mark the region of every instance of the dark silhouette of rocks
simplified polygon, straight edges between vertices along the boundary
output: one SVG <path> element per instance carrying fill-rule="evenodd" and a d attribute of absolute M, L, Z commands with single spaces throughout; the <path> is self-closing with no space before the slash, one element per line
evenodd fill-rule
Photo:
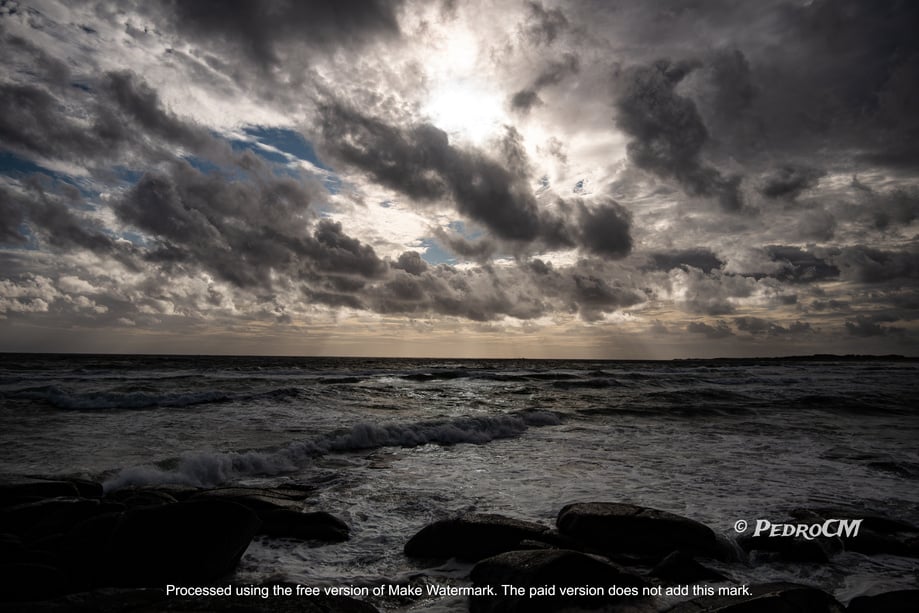
<path fill-rule="evenodd" d="M 567 504 L 560 512 L 556 522 L 560 533 L 581 544 L 582 548 L 606 555 L 632 554 L 657 560 L 675 550 L 727 561 L 736 558 L 736 554 L 728 543 L 718 538 L 710 528 L 696 521 L 664 511 L 630 504 L 601 502 Z"/>
<path fill-rule="evenodd" d="M 459 517 L 438 521 L 426 526 L 412 537 L 405 545 L 404 551 L 409 557 L 424 558 L 447 558 L 454 557 L 465 560 L 474 561 L 500 553 L 520 548 L 521 543 L 525 541 L 544 542 L 553 538 L 548 528 L 539 524 L 520 520 L 496 514 L 469 514 Z"/>
<path fill-rule="evenodd" d="M 470 598 L 470 612 L 475 613 L 497 613 L 552 612 L 571 607 L 575 610 L 589 609 L 613 603 L 626 601 L 633 603 L 640 599 L 634 596 L 612 597 L 605 593 L 599 596 L 578 593 L 564 594 L 561 587 L 603 586 L 604 590 L 610 586 L 636 589 L 638 594 L 648 584 L 641 577 L 598 557 L 571 550 L 543 550 L 509 551 L 480 561 L 473 569 L 470 575 L 474 586 L 494 586 L 499 592 L 493 596 L 475 596 Z M 524 595 L 504 595 L 500 587 L 504 584 L 525 587 L 555 586 L 555 594 L 531 598 Z"/>
<path fill-rule="evenodd" d="M 861 596 L 855 598 L 848 604 L 847 613 L 874 613 L 878 612 L 889 613 L 914 613 L 919 605 L 919 589 L 908 589 L 883 593 L 872 596 Z"/>

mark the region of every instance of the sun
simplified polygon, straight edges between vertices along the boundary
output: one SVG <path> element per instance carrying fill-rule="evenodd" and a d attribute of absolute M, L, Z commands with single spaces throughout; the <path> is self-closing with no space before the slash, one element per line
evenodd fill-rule
<path fill-rule="evenodd" d="M 499 132 L 507 122 L 501 90 L 486 78 L 486 69 L 479 63 L 479 43 L 469 28 L 457 27 L 443 32 L 438 44 L 428 50 L 423 63 L 429 85 L 427 98 L 422 102 L 421 111 L 426 119 L 449 134 L 452 139 L 480 145 Z"/>
<path fill-rule="evenodd" d="M 507 120 L 504 112 L 502 97 L 493 89 L 488 88 L 483 84 L 464 79 L 446 82 L 438 86 L 432 93 L 422 108 L 422 112 L 429 118 L 432 123 L 446 132 L 454 139 L 467 141 L 473 144 L 480 145 L 499 132 Z"/>

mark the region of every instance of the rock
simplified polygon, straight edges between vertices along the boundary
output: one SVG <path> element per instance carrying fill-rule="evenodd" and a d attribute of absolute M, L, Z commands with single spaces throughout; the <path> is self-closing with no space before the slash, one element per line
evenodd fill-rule
<path fill-rule="evenodd" d="M 303 512 L 281 509 L 260 514 L 262 524 L 259 533 L 268 536 L 322 541 L 327 542 L 339 542 L 348 540 L 350 530 L 347 524 L 343 521 L 326 512 Z"/>
<path fill-rule="evenodd" d="M 605 594 L 598 596 L 583 594 L 563 595 L 561 587 L 603 586 L 604 590 L 612 586 L 636 589 L 635 594 L 641 594 L 641 588 L 647 585 L 643 579 L 599 558 L 571 550 L 556 549 L 552 550 L 534 550 L 505 552 L 485 559 L 476 564 L 471 573 L 472 584 L 478 587 L 493 586 L 496 596 L 471 597 L 469 609 L 473 613 L 495 613 L 554 612 L 570 607 L 578 610 L 595 608 L 625 601 L 633 603 L 639 600 L 640 596 L 632 595 L 616 597 Z M 532 598 L 526 596 L 504 595 L 501 586 L 506 584 L 527 588 L 531 587 L 554 586 L 554 595 L 536 596 Z"/>
<path fill-rule="evenodd" d="M 202 500 L 221 500 L 234 502 L 250 509 L 261 517 L 263 514 L 281 510 L 299 511 L 301 505 L 296 504 L 306 496 L 301 492 L 252 488 L 219 488 L 210 490 L 204 490 L 197 493 L 188 498 L 189 501 Z"/>
<path fill-rule="evenodd" d="M 21 477 L 14 480 L 0 483 L 0 507 L 7 507 L 37 501 L 48 498 L 63 497 L 79 497 L 79 489 L 72 483 L 64 481 L 56 481 Z"/>
<path fill-rule="evenodd" d="M 0 584 L 0 601 L 9 602 L 19 602 L 53 597 L 67 592 L 67 584 L 64 574 L 57 568 L 46 564 L 28 563 L 14 563 L 0 565 L 0 576 L 3 580 Z"/>
<path fill-rule="evenodd" d="M 75 590 L 88 589 L 98 586 L 111 585 L 112 579 L 111 567 L 112 563 L 109 544 L 116 529 L 123 521 L 124 513 L 107 513 L 92 517 L 76 525 L 62 537 L 59 549 L 61 566 L 68 572 L 71 584 Z"/>
<path fill-rule="evenodd" d="M 897 555 L 906 557 L 919 558 L 919 528 L 906 522 L 880 515 L 844 509 L 824 509 L 815 510 L 799 509 L 792 511 L 791 515 L 800 521 L 807 523 L 823 522 L 829 519 L 854 520 L 862 519 L 857 535 L 847 536 L 843 535 L 838 540 L 843 549 L 868 555 L 883 554 Z"/>
<path fill-rule="evenodd" d="M 674 551 L 660 562 L 650 571 L 650 575 L 661 580 L 665 583 L 676 584 L 687 584 L 705 581 L 717 582 L 730 581 L 729 578 L 714 570 L 706 567 L 696 561 L 689 555 L 679 551 Z"/>
<path fill-rule="evenodd" d="M 831 557 L 842 550 L 842 544 L 839 539 L 819 537 L 812 540 L 808 540 L 801 537 L 773 537 L 763 534 L 756 536 L 749 535 L 742 535 L 737 538 L 738 545 L 748 553 L 752 551 L 768 552 L 785 561 L 811 563 L 828 563 Z"/>
<path fill-rule="evenodd" d="M 95 517 L 73 528 L 64 539 L 64 550 L 76 579 L 98 586 L 161 586 L 168 583 L 191 585 L 217 580 L 233 569 L 256 533 L 260 523 L 256 515 L 248 509 L 231 501 L 203 500 L 182 502 L 169 505 L 134 509 L 121 514 L 111 514 Z"/>
<path fill-rule="evenodd" d="M 729 544 L 719 539 L 710 528 L 696 521 L 664 511 L 629 504 L 596 502 L 569 504 L 560 511 L 556 523 L 561 534 L 576 540 L 584 550 L 614 556 L 621 554 L 633 554 L 657 559 L 675 550 L 727 561 L 736 559 L 737 555 Z"/>
<path fill-rule="evenodd" d="M 845 610 L 849 613 L 873 613 L 877 612 L 892 613 L 915 613 L 919 600 L 919 589 L 907 589 L 883 593 L 872 596 L 860 596 L 853 599 Z"/>
<path fill-rule="evenodd" d="M 0 520 L 6 529 L 27 539 L 32 539 L 54 533 L 65 532 L 78 523 L 94 515 L 124 509 L 122 504 L 107 502 L 103 503 L 99 500 L 74 497 L 57 497 L 11 506 L 0 511 Z"/>
<path fill-rule="evenodd" d="M 0 506 L 9 506 L 48 498 L 65 497 L 102 498 L 103 492 L 101 484 L 91 481 L 80 479 L 63 479 L 35 476 L 10 476 L 4 477 L 0 485 Z"/>
<path fill-rule="evenodd" d="M 771 583 L 759 585 L 749 586 L 750 596 L 718 596 L 702 597 L 679 603 L 665 612 L 668 613 L 844 613 L 844 607 L 830 595 L 816 588 L 789 583 Z"/>
<path fill-rule="evenodd" d="M 113 495 L 109 496 L 110 499 L 115 500 L 123 504 L 128 508 L 135 508 L 151 506 L 160 506 L 166 504 L 173 504 L 179 501 L 175 497 L 168 493 L 153 489 L 142 488 L 136 489 L 131 488 L 117 491 Z"/>
<path fill-rule="evenodd" d="M 447 558 L 454 557 L 465 560 L 474 561 L 518 548 L 522 541 L 542 541 L 549 537 L 549 529 L 536 523 L 519 520 L 496 514 L 467 514 L 460 517 L 438 521 L 424 527 L 409 540 L 404 547 L 405 554 L 410 557 L 421 558 Z"/>

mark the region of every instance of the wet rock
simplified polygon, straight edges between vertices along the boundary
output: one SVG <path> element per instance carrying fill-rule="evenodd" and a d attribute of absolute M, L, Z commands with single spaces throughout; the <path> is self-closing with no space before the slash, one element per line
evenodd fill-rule
<path fill-rule="evenodd" d="M 4 577 L 0 585 L 0 601 L 9 602 L 15 602 L 32 600 L 56 596 L 67 592 L 67 581 L 63 573 L 57 568 L 46 564 L 30 563 L 23 562 L 0 565 L 0 576 Z"/>
<path fill-rule="evenodd" d="M 544 550 L 510 551 L 480 561 L 472 570 L 471 577 L 474 586 L 481 587 L 492 586 L 497 595 L 471 597 L 469 609 L 473 613 L 500 613 L 553 612 L 570 608 L 574 610 L 593 609 L 625 601 L 636 603 L 641 598 L 635 595 L 609 596 L 604 590 L 612 586 L 634 589 L 637 595 L 647 584 L 642 578 L 602 559 L 576 551 L 556 549 Z M 531 597 L 524 595 L 505 595 L 501 586 L 506 584 L 525 588 L 553 586 L 552 593 Z M 586 586 L 605 588 L 600 596 L 582 592 L 567 593 L 561 588 L 582 588 Z"/>
<path fill-rule="evenodd" d="M 113 565 L 114 585 L 159 586 L 168 583 L 192 583 L 216 580 L 233 569 L 256 533 L 260 523 L 257 516 L 247 508 L 230 501 L 214 500 L 201 500 L 135 510 L 126 513 L 122 522 L 115 528 L 108 546 L 109 559 Z"/>
<path fill-rule="evenodd" d="M 465 560 L 474 561 L 518 548 L 522 541 L 543 541 L 551 536 L 548 528 L 539 524 L 520 520 L 496 514 L 467 514 L 462 516 L 435 522 L 424 527 L 409 540 L 404 547 L 406 556 L 418 558 L 447 558 L 454 557 Z"/>
<path fill-rule="evenodd" d="M 665 583 L 674 584 L 687 584 L 705 581 L 718 582 L 731 580 L 724 575 L 697 562 L 689 555 L 679 551 L 674 551 L 654 567 L 649 574 Z"/>
<path fill-rule="evenodd" d="M 733 595 L 702 597 L 679 603 L 665 612 L 668 613 L 843 613 L 846 609 L 830 595 L 816 588 L 789 583 L 772 583 L 759 585 L 749 586 L 749 596 Z"/>
<path fill-rule="evenodd" d="M 65 532 L 78 523 L 94 515 L 124 509 L 119 503 L 102 502 L 97 499 L 90 499 L 75 497 L 58 497 L 10 506 L 0 511 L 0 522 L 6 529 L 27 539 L 33 539 L 50 534 Z"/>
<path fill-rule="evenodd" d="M 290 490 L 274 490 L 254 488 L 235 488 L 220 488 L 200 491 L 188 498 L 189 501 L 200 500 L 218 500 L 231 501 L 250 509 L 261 517 L 264 514 L 282 510 L 299 510 L 301 505 L 297 504 L 306 497 L 306 493 Z"/>
<path fill-rule="evenodd" d="M 842 550 L 842 543 L 837 539 L 817 538 L 812 540 L 790 537 L 770 537 L 766 535 L 755 536 L 749 535 L 742 535 L 737 538 L 738 545 L 746 552 L 767 552 L 784 561 L 806 563 L 828 563 L 831 557 Z"/>
<path fill-rule="evenodd" d="M 7 507 L 37 501 L 48 498 L 63 497 L 80 497 L 79 489 L 72 483 L 64 481 L 54 481 L 22 477 L 23 478 L 8 478 L 0 484 L 0 507 Z"/>
<path fill-rule="evenodd" d="M 179 500 L 168 493 L 154 489 L 144 488 L 128 488 L 111 493 L 106 499 L 119 502 L 130 508 L 136 508 L 148 506 L 160 506 L 166 504 L 174 504 Z"/>
<path fill-rule="evenodd" d="M 261 524 L 252 511 L 233 502 L 217 500 L 183 502 L 162 506 L 133 509 L 121 514 L 109 514 L 92 518 L 76 526 L 65 536 L 62 548 L 75 582 L 98 586 L 161 586 L 167 584 L 198 584 L 216 580 L 233 570 Z"/>
<path fill-rule="evenodd" d="M 734 560 L 737 556 L 731 545 L 721 539 L 708 527 L 696 521 L 664 511 L 630 504 L 593 502 L 566 505 L 560 512 L 556 523 L 561 534 L 575 540 L 585 550 L 612 556 L 631 554 L 657 559 L 675 550 L 722 560 Z"/>
<path fill-rule="evenodd" d="M 348 525 L 343 521 L 326 512 L 302 512 L 282 509 L 260 514 L 262 524 L 259 533 L 267 536 L 321 541 L 326 542 L 340 542 L 348 540 L 350 531 Z"/>
<path fill-rule="evenodd" d="M 847 613 L 873 613 L 877 612 L 892 613 L 914 613 L 919 607 L 919 589 L 906 589 L 878 594 L 873 596 L 860 596 L 853 599 L 846 609 Z"/>
<path fill-rule="evenodd" d="M 830 519 L 849 520 L 862 520 L 857 534 L 841 536 L 838 540 L 841 548 L 868 555 L 883 554 L 897 555 L 906 557 L 919 558 L 919 528 L 903 521 L 876 514 L 843 509 L 796 509 L 790 514 L 798 520 L 809 523 L 823 522 Z"/>

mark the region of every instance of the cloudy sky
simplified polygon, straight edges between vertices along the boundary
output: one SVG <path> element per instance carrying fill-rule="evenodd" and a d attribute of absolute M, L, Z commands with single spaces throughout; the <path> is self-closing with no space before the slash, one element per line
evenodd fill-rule
<path fill-rule="evenodd" d="M 383 0 L 76 2 L 2 0 L 0 18 L 0 351 L 152 352 L 323 355 L 660 358 L 845 353 L 919 354 L 919 39 L 919 5 L 913 2 L 792 0 L 401 2 Z"/>

